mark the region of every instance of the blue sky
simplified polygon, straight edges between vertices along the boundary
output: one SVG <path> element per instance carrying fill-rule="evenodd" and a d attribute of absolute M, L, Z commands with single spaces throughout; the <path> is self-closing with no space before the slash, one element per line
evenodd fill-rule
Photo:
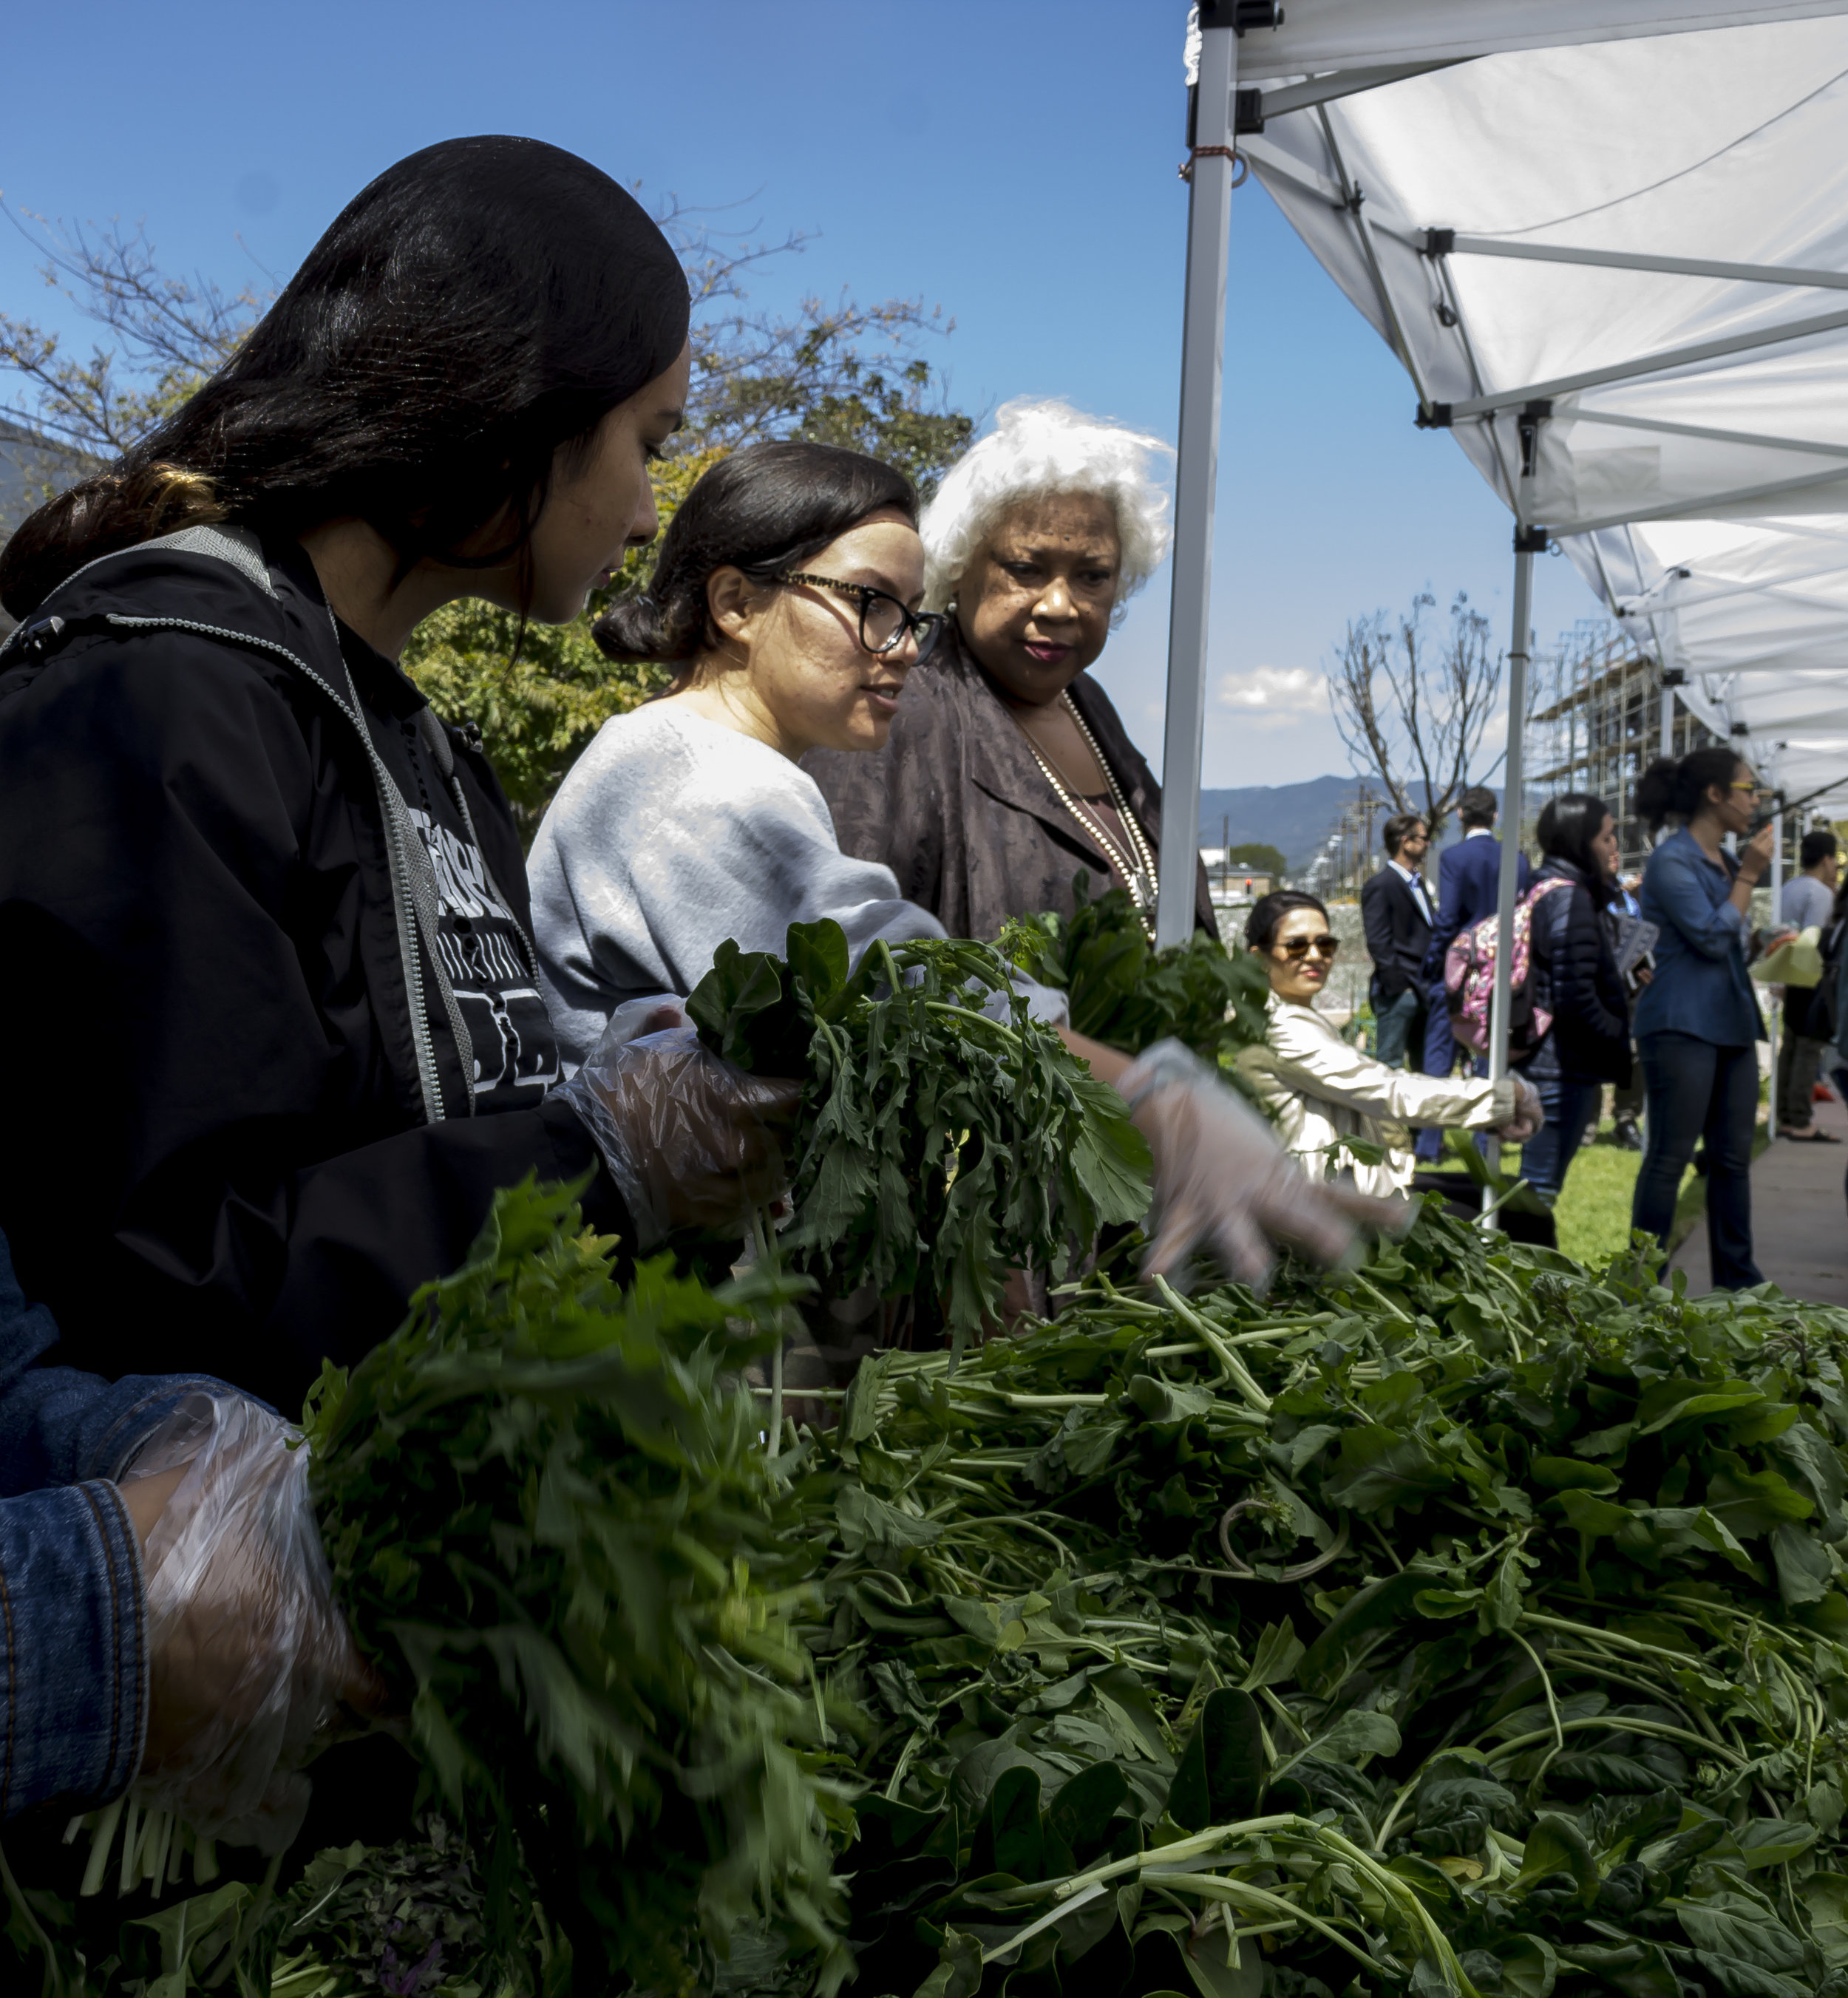
<path fill-rule="evenodd" d="M 391 160 L 442 137 L 485 130 L 530 133 L 578 150 L 643 192 L 732 210 L 762 237 L 811 232 L 806 251 L 765 271 L 753 302 L 786 304 L 805 292 L 922 297 L 956 323 L 938 351 L 958 403 L 978 411 L 1017 394 L 1055 394 L 1172 438 L 1176 423 L 1186 191 L 1176 176 L 1185 112 L 1180 54 L 1185 0 L 675 0 L 675 4 L 323 4 L 313 10 L 195 2 L 183 12 L 120 4 L 24 10 L 7 29 L 8 114 L 0 123 L 0 189 L 8 205 L 75 220 L 143 220 L 164 261 L 233 285 L 288 273 L 344 201 Z M 1506 641 L 1509 519 L 1447 437 L 1414 430 L 1411 392 L 1399 368 L 1252 182 L 1235 199 L 1204 780 L 1208 786 L 1287 783 L 1346 767 L 1319 690 L 1319 673 L 1349 617 L 1464 588 Z M 1135 605 L 1098 669 L 1143 748 L 1159 761 L 1169 582 L 1165 569 Z M 0 306 L 82 332 L 36 278 L 30 245 L 0 230 Z M 1597 606 L 1563 559 L 1539 563 L 1535 620 L 1542 642 Z M 80 22 L 81 89 L 69 87 Z"/>

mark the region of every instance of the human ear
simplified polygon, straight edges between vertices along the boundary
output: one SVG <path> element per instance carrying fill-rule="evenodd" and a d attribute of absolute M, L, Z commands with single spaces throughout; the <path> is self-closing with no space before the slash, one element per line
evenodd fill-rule
<path fill-rule="evenodd" d="M 737 568 L 725 565 L 716 569 L 706 581 L 707 613 L 712 626 L 721 638 L 746 638 L 758 609 L 758 592 L 750 579 Z"/>

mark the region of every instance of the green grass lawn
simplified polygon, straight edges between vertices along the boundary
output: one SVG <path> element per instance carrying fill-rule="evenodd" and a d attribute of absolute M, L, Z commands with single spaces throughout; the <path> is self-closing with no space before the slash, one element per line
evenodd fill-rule
<path fill-rule="evenodd" d="M 1560 1250 L 1580 1263 L 1598 1267 L 1629 1244 L 1633 1190 L 1642 1156 L 1608 1142 L 1612 1127 L 1608 1119 L 1601 1128 L 1600 1142 L 1581 1148 L 1575 1156 L 1554 1211 Z M 1684 1176 L 1670 1238 L 1671 1248 L 1677 1246 L 1699 1222 L 1704 1212 L 1705 1180 L 1690 1167 Z M 1518 1173 L 1518 1148 L 1508 1147 L 1504 1152 L 1504 1170 Z M 1756 1149 L 1761 1149 L 1764 1137 L 1761 1128 Z"/>

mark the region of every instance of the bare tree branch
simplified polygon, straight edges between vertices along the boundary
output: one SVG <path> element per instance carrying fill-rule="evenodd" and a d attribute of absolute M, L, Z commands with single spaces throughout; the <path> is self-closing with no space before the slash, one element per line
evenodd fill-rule
<path fill-rule="evenodd" d="M 1450 607 L 1448 621 L 1433 635 L 1426 617 L 1436 605 L 1428 593 L 1415 597 L 1408 612 L 1390 620 L 1384 611 L 1350 623 L 1330 673 L 1331 707 L 1337 730 L 1356 773 L 1378 784 L 1397 812 L 1418 811 L 1436 838 L 1472 779 L 1471 770 L 1501 686 L 1503 659 L 1491 646 L 1488 622 L 1459 592 Z"/>

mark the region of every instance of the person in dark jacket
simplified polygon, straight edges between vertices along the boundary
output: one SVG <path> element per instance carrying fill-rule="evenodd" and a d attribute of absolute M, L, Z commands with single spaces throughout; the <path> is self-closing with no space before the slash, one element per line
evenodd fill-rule
<path fill-rule="evenodd" d="M 444 141 L 386 171 L 341 214 L 233 359 L 122 462 L 39 510 L 0 554 L 0 597 L 20 622 L 0 657 L 0 1035 L 13 1053 L 0 1154 L 0 1215 L 27 1289 L 54 1310 L 73 1360 L 98 1373 L 198 1369 L 292 1410 L 325 1357 L 354 1360 L 399 1322 L 413 1291 L 460 1262 L 498 1190 L 529 1175 L 584 1180 L 587 1218 L 638 1247 L 630 1210 L 644 1194 L 675 1223 L 718 1219 L 775 1166 L 758 1115 L 777 1102 L 675 1034 L 649 1035 L 564 1087 L 534 967 L 523 866 L 506 800 L 471 734 L 441 725 L 394 662 L 413 627 L 444 602 L 475 595 L 544 621 L 565 621 L 656 524 L 645 465 L 678 423 L 687 383 L 688 290 L 672 248 L 630 195 L 587 162 L 537 141 L 496 137 Z M 655 1109 L 672 1098 L 701 1156 L 665 1146 Z"/>
<path fill-rule="evenodd" d="M 1423 975 L 1435 913 L 1420 870 L 1429 843 L 1425 821 L 1409 812 L 1390 817 L 1382 831 L 1388 863 L 1367 878 L 1361 890 L 1360 904 L 1366 944 L 1374 966 L 1369 987 L 1377 1025 L 1376 1057 L 1390 1068 L 1406 1065 L 1408 1046 L 1421 1048 L 1425 995 Z"/>
<path fill-rule="evenodd" d="M 1152 925 L 1160 829 L 1161 792 L 1103 690 L 1090 675 L 1126 603 L 1166 553 L 1168 503 L 1149 465 L 1166 447 L 1121 427 L 1093 420 L 1058 403 L 1005 404 L 993 430 L 952 468 L 920 524 L 927 557 L 925 606 L 952 614 L 934 653 L 910 674 L 886 746 L 875 755 L 813 751 L 803 759 L 827 803 L 842 852 L 890 867 L 903 897 L 931 911 L 950 935 L 992 940 L 1010 918 L 1046 911 L 1073 914 L 1076 876 L 1087 875 L 1091 895 L 1124 888 Z M 1197 869 L 1195 923 L 1218 937 L 1204 866 Z"/>
<path fill-rule="evenodd" d="M 1629 1008 L 1605 913 L 1615 896 L 1619 852 L 1615 820 L 1601 797 L 1570 793 L 1547 804 L 1536 828 L 1543 860 L 1534 885 L 1528 994 L 1536 1015 L 1549 1016 L 1546 1030 L 1519 1068 L 1538 1092 L 1546 1116 L 1544 1125 L 1522 1149 L 1522 1174 L 1549 1207 L 1556 1202 L 1584 1133 L 1597 1120 L 1604 1084 L 1626 1084 L 1631 1073 Z"/>
<path fill-rule="evenodd" d="M 1463 835 L 1439 855 L 1438 908 L 1429 942 L 1424 975 L 1428 987 L 1423 1066 L 1428 1074 L 1449 1075 L 1456 1067 L 1459 1050 L 1452 1035 L 1444 982 L 1444 957 L 1457 935 L 1497 911 L 1501 847 L 1494 832 L 1498 808 L 1494 792 L 1485 786 L 1466 788 L 1459 796 L 1457 811 Z M 1434 1129 L 1419 1132 L 1415 1147 L 1419 1159 L 1429 1162 L 1438 1158 L 1442 1135 Z M 1532 876 L 1525 852 L 1517 856 L 1517 892 L 1525 894 Z"/>

